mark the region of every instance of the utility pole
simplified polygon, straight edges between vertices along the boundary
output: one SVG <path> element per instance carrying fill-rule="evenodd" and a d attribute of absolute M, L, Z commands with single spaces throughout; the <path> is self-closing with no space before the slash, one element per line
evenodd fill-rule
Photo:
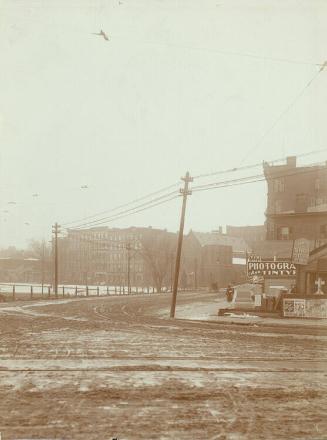
<path fill-rule="evenodd" d="M 127 257 L 128 261 L 127 272 L 127 287 L 128 295 L 130 292 L 130 252 L 131 248 L 130 243 L 127 243 L 126 247 L 127 253 L 128 251 Z"/>
<path fill-rule="evenodd" d="M 52 232 L 54 235 L 54 291 L 56 298 L 58 295 L 58 235 L 61 231 L 60 230 L 60 225 L 56 222 L 52 228 Z"/>
<path fill-rule="evenodd" d="M 170 260 L 170 289 L 172 293 L 173 290 L 173 254 L 171 251 Z"/>
<path fill-rule="evenodd" d="M 178 242 L 176 256 L 175 270 L 172 297 L 171 304 L 170 317 L 173 318 L 175 317 L 175 311 L 177 295 L 180 265 L 183 237 L 185 217 L 186 205 L 187 200 L 187 196 L 193 194 L 188 188 L 189 182 L 193 182 L 193 180 L 188 171 L 185 176 L 180 179 L 184 181 L 184 189 L 180 189 L 180 192 L 183 196 L 182 210 L 181 214 L 179 234 L 178 238 Z"/>

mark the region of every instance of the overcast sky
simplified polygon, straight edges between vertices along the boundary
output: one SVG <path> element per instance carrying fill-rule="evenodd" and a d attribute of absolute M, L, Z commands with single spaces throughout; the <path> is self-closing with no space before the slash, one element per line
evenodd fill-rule
<path fill-rule="evenodd" d="M 319 74 L 308 88 L 302 92 L 305 86 L 319 71 L 319 64 L 327 60 L 327 2 L 323 0 L 237 0 L 183 0 L 0 0 L 0 51 L 1 55 L 0 86 L 0 246 L 25 246 L 31 238 L 50 239 L 52 223 L 64 223 L 107 210 L 177 182 L 187 170 L 196 175 L 327 148 L 326 104 L 327 100 L 327 69 Z M 225 224 L 246 225 L 263 223 L 266 200 L 266 183 L 194 193 L 189 199 L 185 230 L 209 231 Z M 151 226 L 178 230 L 181 199 L 177 200 L 111 223 L 110 227 Z M 195 180 L 194 185 L 241 176 L 236 173 Z M 302 158 L 302 164 L 326 160 L 327 152 Z M 102 29 L 108 35 L 109 41 L 94 34 Z M 249 174 L 259 174 L 261 169 L 250 169 Z"/>

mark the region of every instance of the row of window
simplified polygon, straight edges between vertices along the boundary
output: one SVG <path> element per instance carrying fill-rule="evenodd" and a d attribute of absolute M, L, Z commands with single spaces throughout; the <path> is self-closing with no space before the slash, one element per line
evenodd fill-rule
<path fill-rule="evenodd" d="M 72 237 L 75 240 L 87 241 L 91 241 L 95 239 L 100 240 L 118 241 L 131 242 L 142 239 L 142 234 L 138 234 L 118 235 L 110 233 L 94 233 L 92 234 L 88 234 L 76 235 Z"/>
<path fill-rule="evenodd" d="M 308 194 L 296 194 L 295 205 L 296 206 L 292 209 L 299 212 L 303 212 L 307 211 L 308 207 L 320 206 L 321 205 L 327 204 L 327 194 L 326 196 L 316 197 L 309 197 Z M 274 213 L 279 213 L 283 212 L 282 200 L 278 199 L 277 199 L 275 200 L 274 201 Z"/>
<path fill-rule="evenodd" d="M 285 179 L 283 178 L 276 178 L 272 180 L 272 191 L 275 193 L 280 193 L 285 191 Z M 314 190 L 317 191 L 321 190 L 323 187 L 323 183 L 321 179 L 317 178 L 314 182 Z"/>
<path fill-rule="evenodd" d="M 73 270 L 83 272 L 87 271 L 91 271 L 95 269 L 99 271 L 114 273 L 124 272 L 125 273 L 128 269 L 127 265 L 115 264 L 97 263 L 99 264 L 93 265 L 88 266 L 90 267 L 86 267 L 86 265 L 81 264 L 73 265 Z M 143 265 L 131 265 L 130 267 L 130 271 L 131 273 L 138 272 L 143 272 Z"/>
<path fill-rule="evenodd" d="M 93 242 L 85 245 L 83 242 L 82 247 L 79 242 L 75 242 L 73 246 L 71 248 L 77 251 L 81 249 L 85 251 L 98 250 L 100 249 L 105 250 L 110 250 L 115 251 L 126 250 L 126 244 L 119 243 L 101 242 Z M 142 246 L 140 242 L 136 242 L 131 244 L 131 249 L 133 250 L 137 249 L 141 249 Z"/>
<path fill-rule="evenodd" d="M 280 240 L 289 240 L 293 239 L 293 228 L 289 226 L 282 226 L 277 228 L 277 239 Z M 320 236 L 316 238 L 327 238 L 327 224 L 325 224 L 320 226 L 319 235 Z M 273 231 L 273 225 L 270 230 Z"/>

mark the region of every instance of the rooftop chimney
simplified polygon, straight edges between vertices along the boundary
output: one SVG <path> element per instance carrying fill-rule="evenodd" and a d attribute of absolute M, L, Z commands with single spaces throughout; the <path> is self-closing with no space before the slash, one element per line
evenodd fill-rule
<path fill-rule="evenodd" d="M 287 163 L 288 167 L 292 168 L 296 168 L 296 160 L 297 160 L 296 156 L 288 156 L 287 159 Z"/>

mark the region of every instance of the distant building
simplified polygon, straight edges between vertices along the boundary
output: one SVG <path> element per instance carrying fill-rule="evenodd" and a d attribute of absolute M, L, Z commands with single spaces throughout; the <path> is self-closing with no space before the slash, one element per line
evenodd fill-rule
<path fill-rule="evenodd" d="M 167 285 L 171 285 L 171 270 L 175 249 L 176 235 L 163 230 L 151 228 L 140 228 L 136 227 L 124 228 L 95 227 L 87 229 L 69 229 L 66 237 L 60 239 L 59 246 L 60 261 L 59 272 L 60 282 L 68 284 L 105 284 L 115 286 L 127 286 L 129 280 L 131 286 L 138 287 L 156 286 L 159 281 Z"/>
<path fill-rule="evenodd" d="M 296 167 L 296 157 L 288 157 L 286 165 L 271 166 L 265 163 L 264 166 L 264 172 L 268 187 L 268 191 L 266 215 L 267 240 L 293 240 L 299 238 L 305 238 L 315 241 L 315 248 L 327 242 L 327 164 L 323 166 Z"/>
<path fill-rule="evenodd" d="M 264 241 L 260 241 L 253 243 L 252 250 L 252 254 L 261 258 L 265 260 L 279 260 L 290 261 L 292 256 L 293 244 L 293 240 L 282 240 L 284 241 L 276 240 L 266 240 Z"/>
<path fill-rule="evenodd" d="M 218 231 L 209 233 L 191 231 L 185 238 L 185 243 L 183 249 L 183 257 L 182 266 L 188 281 L 188 287 L 210 287 L 216 284 L 218 288 L 225 287 L 230 283 L 236 283 L 241 280 L 245 280 L 245 265 L 240 263 L 245 263 L 246 253 L 250 251 L 250 248 L 242 238 L 231 237 Z"/>
<path fill-rule="evenodd" d="M 254 242 L 258 242 L 262 241 L 266 239 L 266 226 L 264 225 L 239 226 L 234 226 L 228 225 L 226 227 L 226 234 L 229 236 L 241 238 L 251 247 Z"/>
<path fill-rule="evenodd" d="M 42 262 L 42 260 L 35 258 L 22 258 L 0 257 L 0 282 L 7 283 L 40 283 L 45 282 L 49 283 L 51 280 L 51 270 L 49 262 Z"/>

